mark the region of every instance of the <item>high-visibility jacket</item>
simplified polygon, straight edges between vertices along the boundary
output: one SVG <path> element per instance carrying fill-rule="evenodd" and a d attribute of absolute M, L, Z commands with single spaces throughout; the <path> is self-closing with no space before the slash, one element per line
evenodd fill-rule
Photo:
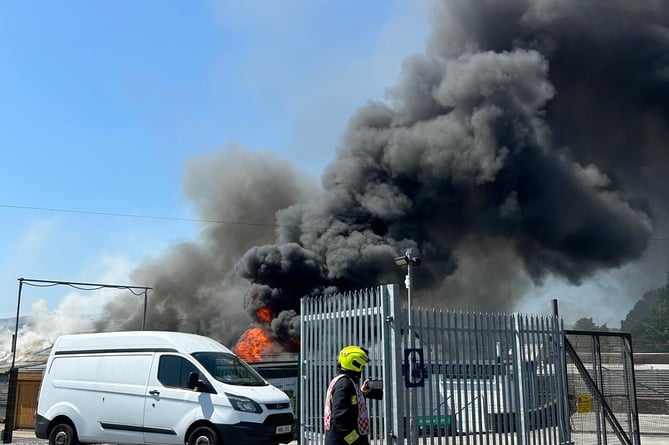
<path fill-rule="evenodd" d="M 340 374 L 331 381 L 327 390 L 324 411 L 325 445 L 360 445 L 368 443 L 369 425 L 369 418 L 365 396 L 353 378 L 345 374 Z"/>

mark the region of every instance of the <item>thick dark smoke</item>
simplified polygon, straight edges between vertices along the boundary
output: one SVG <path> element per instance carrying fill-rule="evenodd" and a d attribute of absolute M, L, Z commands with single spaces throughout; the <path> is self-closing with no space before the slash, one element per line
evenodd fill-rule
<path fill-rule="evenodd" d="M 322 189 L 308 193 L 288 166 L 272 158 L 258 159 L 244 152 L 226 153 L 194 164 L 187 172 L 187 192 L 205 219 L 277 223 L 276 233 L 257 227 L 207 224 L 200 241 L 176 246 L 171 254 L 139 269 L 137 280 L 154 285 L 153 299 L 158 307 L 150 319 L 153 328 L 194 329 L 227 339 L 239 335 L 239 319 L 230 308 L 244 308 L 252 315 L 265 306 L 273 312 L 271 327 L 276 340 L 283 344 L 299 336 L 298 310 L 300 297 L 403 280 L 392 259 L 412 246 L 424 261 L 415 274 L 417 298 L 452 307 L 512 311 L 528 287 L 553 274 L 578 284 L 596 272 L 620 266 L 639 257 L 646 249 L 658 212 L 665 212 L 669 153 L 669 5 L 658 1 L 583 0 L 453 0 L 440 3 L 435 15 L 434 28 L 425 53 L 407 58 L 401 80 L 388 91 L 388 101 L 367 103 L 352 117 L 337 153 L 322 177 Z"/>
<path fill-rule="evenodd" d="M 173 246 L 167 254 L 148 261 L 134 272 L 133 280 L 153 288 L 149 295 L 146 325 L 147 329 L 185 331 L 211 335 L 231 346 L 250 323 L 243 298 L 249 284 L 234 273 L 234 265 L 249 247 L 275 240 L 275 212 L 295 202 L 307 200 L 316 186 L 306 180 L 286 162 L 267 154 L 263 155 L 236 147 L 229 147 L 214 156 L 191 160 L 186 167 L 184 187 L 187 196 L 194 204 L 200 219 L 213 222 L 204 224 L 199 239 L 195 242 L 182 242 Z M 123 297 L 106 308 L 106 315 L 97 324 L 98 330 L 121 329 L 140 329 L 144 313 L 137 307 L 137 297 Z M 253 224 L 223 224 L 212 221 L 229 222 L 252 222 Z"/>

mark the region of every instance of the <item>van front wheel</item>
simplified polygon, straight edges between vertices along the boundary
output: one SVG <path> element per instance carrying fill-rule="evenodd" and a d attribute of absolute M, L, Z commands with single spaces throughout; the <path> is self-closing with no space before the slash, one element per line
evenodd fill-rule
<path fill-rule="evenodd" d="M 78 445 L 79 443 L 74 428 L 70 424 L 66 423 L 59 423 L 53 427 L 49 435 L 49 445 Z"/>
<path fill-rule="evenodd" d="M 205 426 L 201 426 L 194 429 L 188 437 L 186 445 L 220 445 L 218 439 L 216 432 L 212 428 Z"/>

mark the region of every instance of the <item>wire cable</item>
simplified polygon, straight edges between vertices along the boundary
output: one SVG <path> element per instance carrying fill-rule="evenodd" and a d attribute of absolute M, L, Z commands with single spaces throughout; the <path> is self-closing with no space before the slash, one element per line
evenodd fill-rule
<path fill-rule="evenodd" d="M 140 295 L 148 290 L 152 290 L 152 287 L 144 286 L 126 285 L 116 284 L 94 283 L 67 281 L 45 280 L 39 279 L 19 278 L 18 280 L 23 284 L 38 287 L 50 287 L 58 285 L 62 285 L 85 291 L 93 291 L 105 288 L 109 288 L 127 290 L 136 295 Z M 140 293 L 135 293 L 136 291 Z"/>
<path fill-rule="evenodd" d="M 88 291 L 93 291 L 101 289 L 105 288 L 103 287 L 105 286 L 89 287 L 84 287 L 71 284 L 68 284 L 68 286 L 79 290 Z"/>
<path fill-rule="evenodd" d="M 32 282 L 24 281 L 24 284 L 35 287 L 51 287 L 59 285 L 60 283 L 41 284 L 34 283 Z"/>
<path fill-rule="evenodd" d="M 190 218 L 166 216 L 150 215 L 134 214 L 114 212 L 93 211 L 73 209 L 68 209 L 48 207 L 28 206 L 5 204 L 0 203 L 0 208 L 4 208 L 62 213 L 66 213 L 90 215 L 120 217 L 128 218 L 160 220 L 190 222 L 218 224 L 275 228 L 281 227 L 320 230 L 326 230 L 330 227 L 325 226 L 295 225 L 285 224 L 252 222 L 232 221 L 213 219 L 208 219 Z M 669 241 L 669 236 L 648 237 L 649 240 L 658 241 Z"/>
<path fill-rule="evenodd" d="M 292 228 L 315 229 L 325 230 L 329 227 L 322 226 L 314 226 L 266 223 L 232 221 L 213 219 L 205 219 L 163 216 L 108 212 L 58 208 L 14 205 L 8 204 L 0 204 L 0 208 L 5 208 L 27 210 L 32 210 L 50 212 L 79 214 L 131 218 L 161 220 L 189 222 L 207 223 L 229 225 L 252 226 L 274 228 L 281 227 Z"/>

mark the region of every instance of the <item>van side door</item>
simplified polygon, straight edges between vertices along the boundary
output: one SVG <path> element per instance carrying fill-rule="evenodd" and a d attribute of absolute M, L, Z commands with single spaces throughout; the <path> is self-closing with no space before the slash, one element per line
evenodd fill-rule
<path fill-rule="evenodd" d="M 200 398 L 203 394 L 188 387 L 188 382 L 191 372 L 201 372 L 188 358 L 177 354 L 163 353 L 155 356 L 149 380 L 145 402 L 144 427 L 144 443 L 177 444 L 183 444 L 186 430 L 200 411 Z"/>
<path fill-rule="evenodd" d="M 93 434 L 99 441 L 113 443 L 132 443 L 141 442 L 142 438 L 141 428 L 143 423 L 145 391 L 153 358 L 153 353 L 120 353 L 91 357 L 97 364 L 96 384 L 89 389 L 90 394 L 95 394 L 99 400 L 99 418 L 94 426 L 96 430 Z M 81 407 L 82 411 L 88 414 L 93 412 L 89 407 Z M 80 366 L 91 366 L 81 362 Z"/>

